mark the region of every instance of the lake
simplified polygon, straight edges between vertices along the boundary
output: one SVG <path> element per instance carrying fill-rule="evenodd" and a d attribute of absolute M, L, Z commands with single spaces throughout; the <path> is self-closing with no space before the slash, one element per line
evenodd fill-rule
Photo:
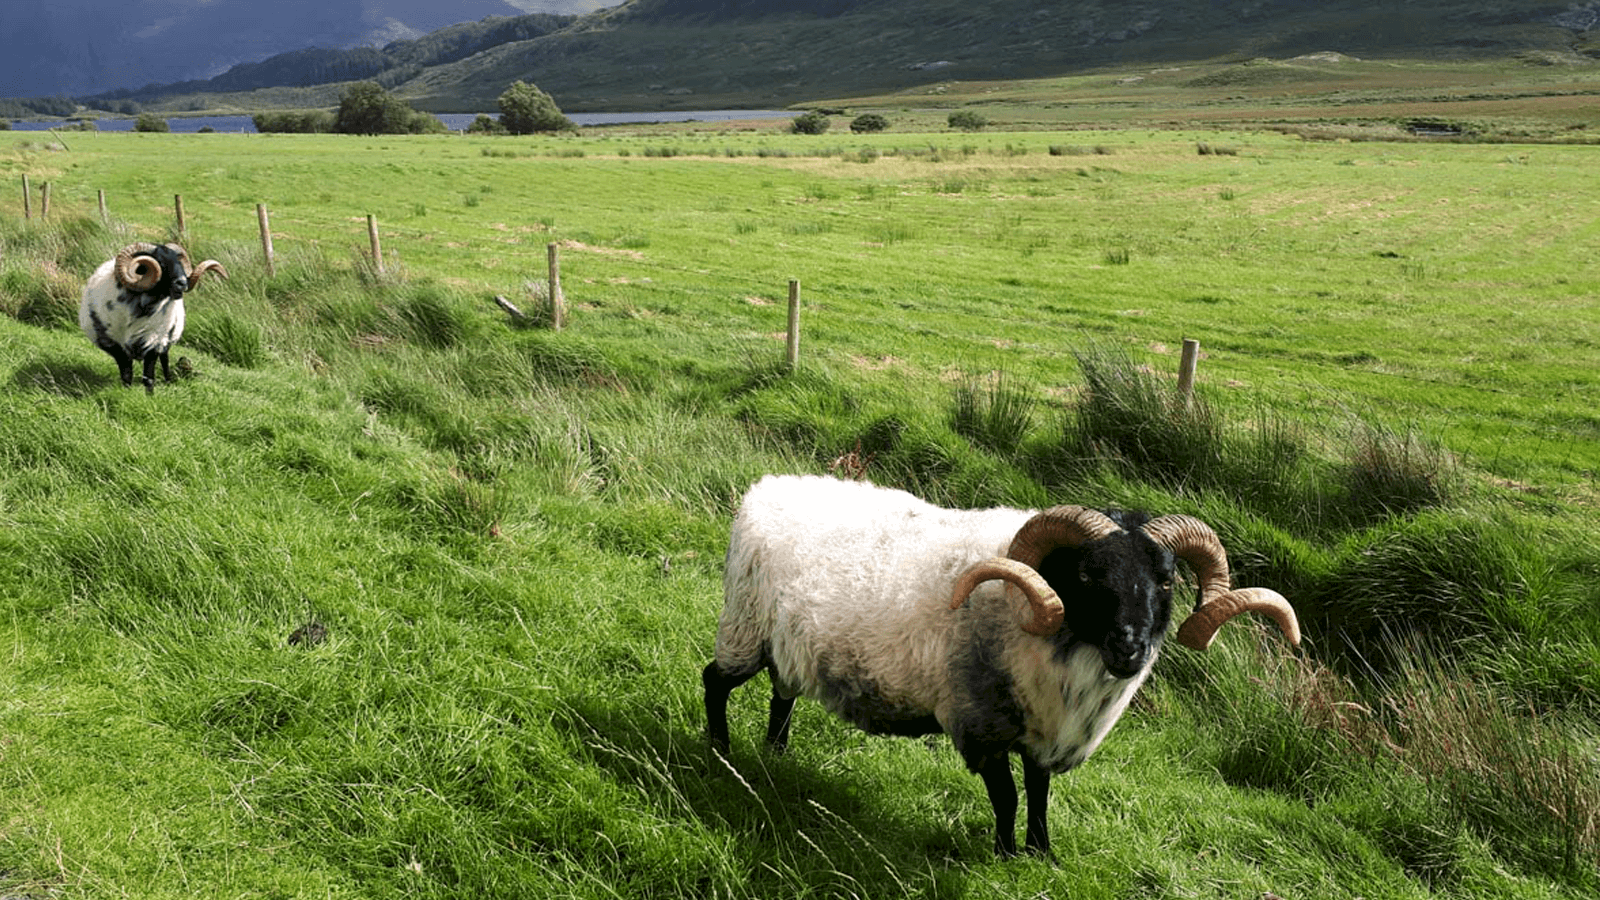
<path fill-rule="evenodd" d="M 795 115 L 793 111 L 771 110 L 696 110 L 607 113 L 570 113 L 566 116 L 581 127 L 627 124 L 701 121 L 706 122 L 787 117 Z M 217 132 L 255 133 L 252 117 L 243 115 L 219 116 L 174 116 L 167 119 L 170 130 L 176 133 L 195 133 L 207 128 Z M 103 131 L 132 131 L 134 124 L 133 118 L 100 118 L 95 120 L 96 128 Z M 468 127 L 479 114 L 435 114 L 449 129 L 458 130 Z M 15 130 L 39 131 L 62 127 L 61 121 L 12 121 Z"/>

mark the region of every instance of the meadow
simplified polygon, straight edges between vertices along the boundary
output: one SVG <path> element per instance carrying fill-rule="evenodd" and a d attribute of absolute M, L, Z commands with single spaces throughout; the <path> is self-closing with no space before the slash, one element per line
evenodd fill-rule
<path fill-rule="evenodd" d="M 1595 146 L 1311 140 L 1270 130 L 1039 130 L 791 135 L 772 125 L 641 128 L 535 138 L 0 133 L 0 183 L 51 183 L 51 218 L 23 220 L 20 189 L 0 190 L 0 892 L 8 897 L 762 896 L 1587 897 L 1600 885 L 1599 357 Z M 1233 625 L 1205 655 L 1170 647 L 1138 702 L 1094 759 L 1058 781 L 1051 813 L 1057 861 L 993 859 L 987 799 L 946 742 L 870 738 L 802 703 L 788 756 L 759 749 L 765 686 L 734 694 L 732 758 L 707 757 L 698 671 L 711 654 L 728 520 L 745 486 L 769 471 L 830 472 L 903 487 L 945 505 L 1087 503 L 1199 514 L 1222 534 L 1240 583 L 1276 586 L 1301 608 L 1309 644 L 1293 653 L 1263 627 Z M 232 273 L 189 298 L 188 378 L 129 392 L 74 324 L 82 278 L 126 241 L 173 238 L 172 196 L 184 196 L 187 248 Z M 491 300 L 539 309 L 547 244 L 561 246 L 567 328 L 516 326 Z M 1185 404 L 1172 387 L 1182 340 L 1201 343 L 1198 395 Z M 788 281 L 802 283 L 799 368 L 782 364 Z M 270 209 L 277 265 L 264 270 L 255 204 Z M 382 228 L 383 267 L 367 258 L 367 215 Z"/>

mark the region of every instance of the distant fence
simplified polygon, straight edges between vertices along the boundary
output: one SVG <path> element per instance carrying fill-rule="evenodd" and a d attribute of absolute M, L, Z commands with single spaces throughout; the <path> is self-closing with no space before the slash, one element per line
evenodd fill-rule
<path fill-rule="evenodd" d="M 546 311 L 550 328 L 559 331 L 566 325 L 566 305 L 560 278 L 560 243 L 550 241 L 547 245 Z M 788 286 L 787 332 L 785 348 L 785 364 L 790 372 L 798 371 L 799 366 L 801 288 L 799 279 L 790 279 Z M 1179 371 L 1179 389 L 1186 402 L 1192 398 L 1200 352 L 1198 340 L 1184 339 Z M 275 257 L 268 209 L 264 203 L 257 203 L 256 210 L 264 267 L 269 278 L 275 277 Z M 376 215 L 366 214 L 371 263 L 377 273 L 383 273 L 384 266 L 380 232 Z M 33 219 L 32 189 L 28 175 L 22 174 L 21 181 L 24 220 Z M 174 196 L 175 228 L 180 237 L 187 233 L 187 222 L 182 194 Z M 518 323 L 532 319 L 504 297 L 496 296 L 493 300 Z M 40 187 L 39 217 L 41 221 L 49 218 L 51 184 L 45 181 Z M 102 222 L 110 222 L 105 190 L 98 190 L 97 205 Z"/>

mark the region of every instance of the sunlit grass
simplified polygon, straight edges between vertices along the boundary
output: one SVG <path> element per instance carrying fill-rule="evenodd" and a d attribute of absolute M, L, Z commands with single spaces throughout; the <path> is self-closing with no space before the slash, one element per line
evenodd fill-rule
<path fill-rule="evenodd" d="M 827 155 L 799 135 L 603 136 L 578 156 L 557 140 L 83 136 L 68 155 L 0 134 L 0 165 L 54 180 L 60 220 L 26 223 L 0 203 L 0 634 L 0 893 L 34 896 L 803 896 L 1590 896 L 1596 883 L 1590 758 L 1596 701 L 1594 331 L 1582 314 L 1595 286 L 1583 224 L 1547 213 L 1596 203 L 1585 148 L 1542 147 L 1511 163 L 1503 147 L 1303 143 L 1274 133 L 1228 135 L 1237 156 L 1198 155 L 1199 133 L 853 135 Z M 712 649 L 727 520 L 743 488 L 766 471 L 830 471 L 909 488 L 946 505 L 1091 503 L 1201 514 L 1223 534 L 1239 583 L 1278 586 L 1301 606 L 1311 644 L 1297 656 L 1250 624 L 1234 625 L 1205 656 L 1170 647 L 1145 695 L 1094 760 L 1057 780 L 1052 817 L 1060 864 L 993 860 L 987 799 L 946 743 L 877 739 L 801 705 L 788 758 L 760 752 L 764 685 L 734 695 L 732 757 L 706 756 L 697 673 Z M 189 297 L 191 376 L 148 395 L 119 388 L 113 362 L 75 330 L 76 284 L 129 236 L 165 238 L 171 193 L 183 192 L 193 252 L 222 260 L 232 274 Z M 535 309 L 551 241 L 560 242 L 568 328 L 514 327 L 493 296 Z M 788 279 L 802 281 L 801 367 L 782 365 Z M 1187 405 L 1173 389 L 1182 338 L 1201 340 L 1200 393 Z M 272 207 L 277 272 L 267 277 L 255 236 L 255 201 Z M 368 212 L 384 228 L 385 271 L 366 261 Z M 84 207 L 104 185 L 117 219 L 106 228 Z M 1067 142 L 1113 153 L 1051 155 Z"/>

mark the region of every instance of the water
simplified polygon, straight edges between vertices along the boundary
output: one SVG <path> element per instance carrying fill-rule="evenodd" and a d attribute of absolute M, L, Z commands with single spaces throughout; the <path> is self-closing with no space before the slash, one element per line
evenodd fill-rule
<path fill-rule="evenodd" d="M 581 127 L 620 124 L 686 122 L 690 121 L 715 122 L 744 119 L 776 118 L 794 116 L 793 111 L 771 110 L 700 110 L 696 111 L 663 111 L 608 113 L 571 113 L 566 116 Z M 174 116 L 167 119 L 170 130 L 175 133 L 195 133 L 207 128 L 217 132 L 240 133 L 255 133 L 251 116 L 228 115 L 224 116 Z M 101 118 L 94 121 L 98 131 L 133 131 L 134 118 Z M 453 130 L 466 129 L 479 114 L 435 114 L 447 127 Z M 13 121 L 12 126 L 15 130 L 38 131 L 62 127 L 63 122 Z"/>

